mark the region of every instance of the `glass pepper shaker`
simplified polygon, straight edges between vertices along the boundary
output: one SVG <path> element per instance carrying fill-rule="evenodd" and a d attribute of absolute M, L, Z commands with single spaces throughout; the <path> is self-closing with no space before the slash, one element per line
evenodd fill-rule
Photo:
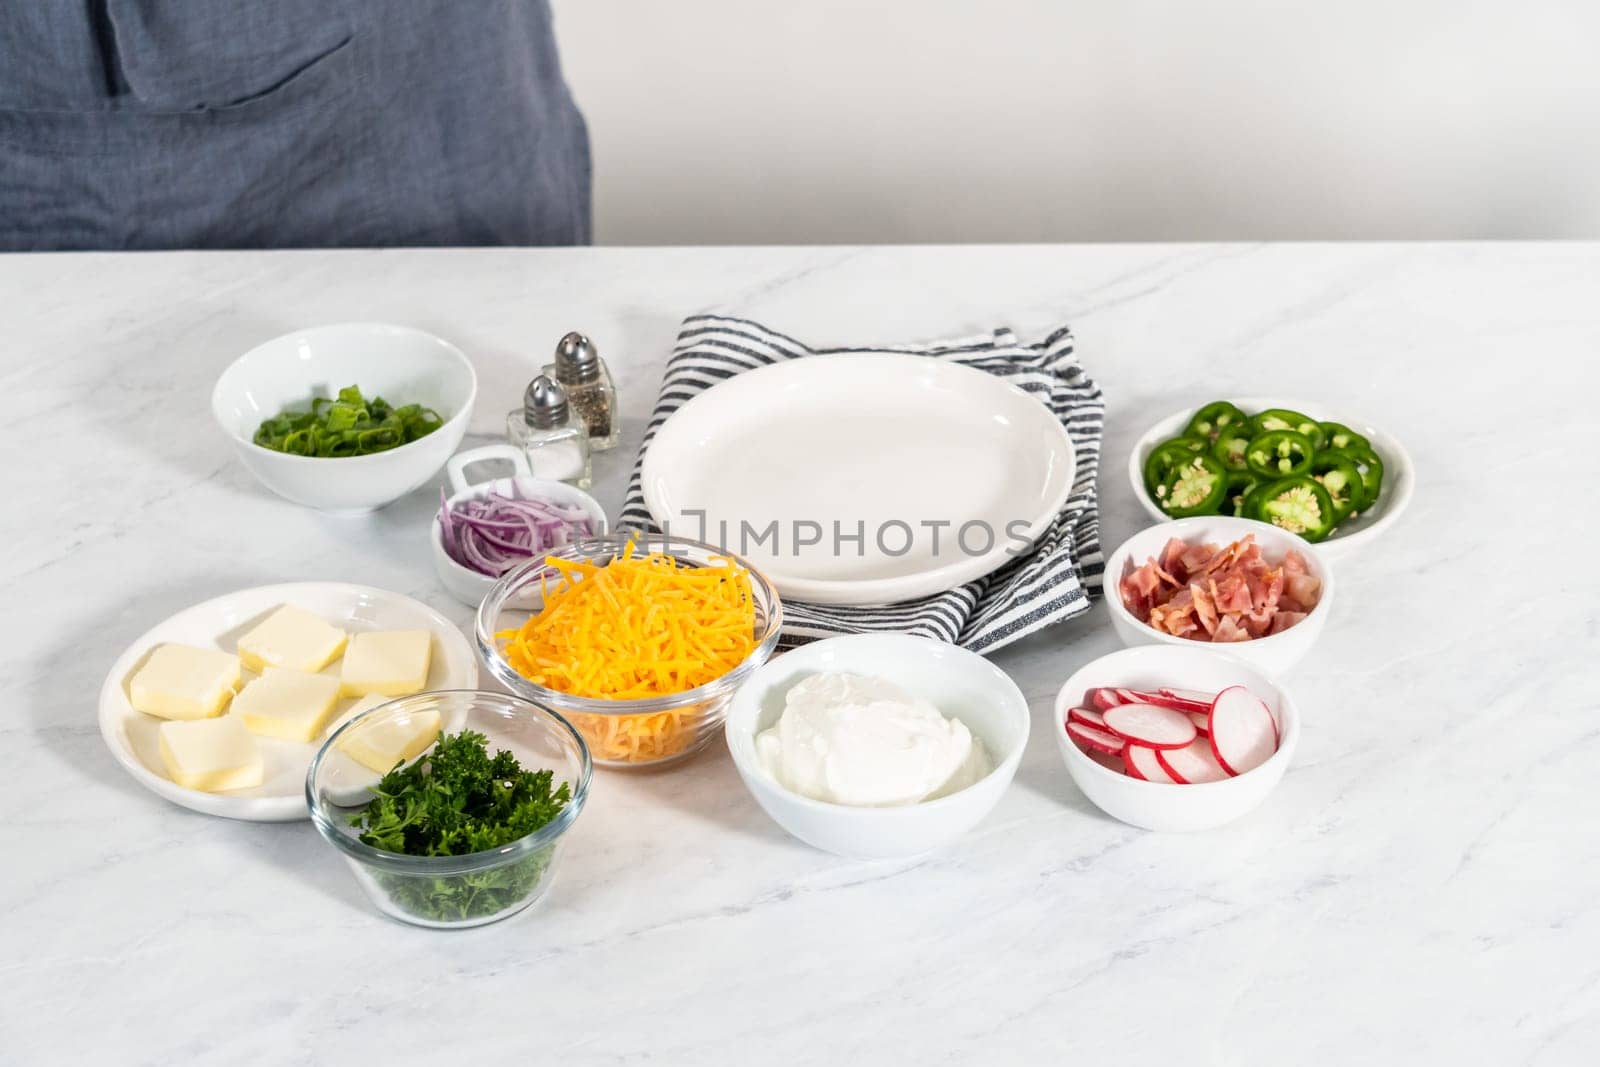
<path fill-rule="evenodd" d="M 582 420 L 570 416 L 568 397 L 560 384 L 547 375 L 540 375 L 529 384 L 525 392 L 523 406 L 507 414 L 507 435 L 511 443 L 524 451 L 534 477 L 563 481 L 586 490 L 592 481 L 590 441 Z"/>
<path fill-rule="evenodd" d="M 569 332 L 558 342 L 553 363 L 542 367 L 542 373 L 556 380 L 564 389 L 572 408 L 585 424 L 593 451 L 603 451 L 616 445 L 620 436 L 615 385 L 608 368 L 590 339 L 580 332 Z"/>

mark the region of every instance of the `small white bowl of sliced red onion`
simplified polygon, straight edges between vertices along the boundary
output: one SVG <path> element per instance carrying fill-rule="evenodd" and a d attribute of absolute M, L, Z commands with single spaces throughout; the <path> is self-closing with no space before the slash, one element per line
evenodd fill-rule
<path fill-rule="evenodd" d="M 1292 760 L 1301 730 L 1299 714 L 1286 688 L 1251 664 L 1211 648 L 1150 645 L 1122 650 L 1092 661 L 1069 678 L 1055 700 L 1052 730 L 1068 772 L 1079 789 L 1099 808 L 1123 822 L 1157 831 L 1198 831 L 1223 825 L 1254 811 L 1277 787 Z"/>
<path fill-rule="evenodd" d="M 445 587 L 463 603 L 476 607 L 505 572 L 560 547 L 608 533 L 608 522 L 603 509 L 590 494 L 567 483 L 534 477 L 521 450 L 509 445 L 490 445 L 458 453 L 445 464 L 451 491 L 433 520 L 430 533 L 437 573 Z M 469 482 L 466 469 L 472 464 L 501 460 L 511 463 L 514 475 L 477 483 Z"/>
<path fill-rule="evenodd" d="M 1334 592 L 1334 574 L 1317 547 L 1271 524 L 1225 516 L 1199 516 L 1150 526 L 1124 542 L 1107 558 L 1105 574 L 1106 600 L 1114 629 L 1125 645 L 1155 644 L 1216 648 L 1274 673 L 1287 671 L 1309 653 L 1326 624 Z"/>

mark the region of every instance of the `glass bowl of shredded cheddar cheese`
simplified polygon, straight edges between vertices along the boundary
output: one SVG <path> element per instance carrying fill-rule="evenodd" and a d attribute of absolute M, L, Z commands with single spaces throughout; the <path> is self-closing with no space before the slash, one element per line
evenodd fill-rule
<path fill-rule="evenodd" d="M 551 708 L 567 719 L 584 738 L 596 764 L 612 767 L 663 766 L 699 751 L 720 731 L 732 694 L 742 681 L 769 658 L 778 640 L 782 611 L 777 593 L 760 573 L 743 560 L 708 544 L 674 536 L 639 532 L 614 534 L 566 545 L 503 576 L 480 604 L 476 625 L 476 646 L 490 672 L 513 693 Z"/>

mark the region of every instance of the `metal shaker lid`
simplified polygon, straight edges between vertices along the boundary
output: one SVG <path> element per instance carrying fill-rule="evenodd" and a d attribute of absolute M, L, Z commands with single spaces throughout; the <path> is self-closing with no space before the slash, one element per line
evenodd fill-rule
<path fill-rule="evenodd" d="M 578 332 L 569 332 L 559 341 L 556 349 L 554 363 L 557 379 L 561 382 L 571 384 L 584 384 L 597 380 L 600 373 L 600 358 L 596 348 L 589 338 Z"/>
<path fill-rule="evenodd" d="M 569 405 L 565 391 L 559 383 L 548 376 L 540 374 L 527 386 L 524 396 L 524 421 L 531 427 L 538 429 L 554 429 L 565 425 L 568 419 Z"/>

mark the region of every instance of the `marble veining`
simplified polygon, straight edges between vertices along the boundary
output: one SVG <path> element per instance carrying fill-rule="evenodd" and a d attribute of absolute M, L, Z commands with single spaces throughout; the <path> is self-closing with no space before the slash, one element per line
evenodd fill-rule
<path fill-rule="evenodd" d="M 421 1063 L 544 1058 L 561 1063 L 1587 1063 L 1600 1047 L 1600 836 L 1594 812 L 1600 578 L 1589 551 L 1600 508 L 1585 476 L 1599 450 L 1600 244 L 1536 243 L 495 250 L 0 256 L 6 503 L 0 510 L 0 784 L 0 1064 Z M 207 405 L 214 378 L 244 348 L 298 325 L 356 319 L 403 321 L 454 339 L 475 360 L 482 388 L 467 445 L 486 442 L 563 331 L 595 336 L 620 381 L 625 444 L 597 461 L 598 498 L 613 511 L 680 318 L 711 309 L 747 315 L 818 344 L 915 341 L 1009 326 L 1025 337 L 1065 319 L 1108 400 L 1102 527 L 1108 549 L 1143 524 L 1121 464 L 1148 423 L 1191 402 L 1233 394 L 1304 396 L 1386 426 L 1409 446 L 1419 472 L 1412 510 L 1378 544 L 1340 564 L 1341 597 L 1317 651 L 1288 677 L 1307 721 L 1297 762 L 1267 806 L 1230 828 L 1193 836 L 1149 835 L 1104 818 L 1070 784 L 1044 725 L 1056 688 L 1078 665 L 1116 645 L 1102 608 L 997 654 L 1033 704 L 1036 728 L 1012 790 L 960 845 L 920 861 L 846 862 L 787 839 L 749 800 L 720 746 L 670 774 L 601 774 L 551 897 L 536 911 L 482 930 L 442 935 L 381 920 L 310 825 L 238 825 L 169 806 L 127 779 L 102 747 L 93 716 L 102 675 L 129 641 L 171 612 L 227 590 L 270 582 L 335 578 L 400 590 L 468 623 L 433 575 L 425 533 L 437 484 L 361 520 L 326 517 L 271 497 L 229 455 Z"/>

